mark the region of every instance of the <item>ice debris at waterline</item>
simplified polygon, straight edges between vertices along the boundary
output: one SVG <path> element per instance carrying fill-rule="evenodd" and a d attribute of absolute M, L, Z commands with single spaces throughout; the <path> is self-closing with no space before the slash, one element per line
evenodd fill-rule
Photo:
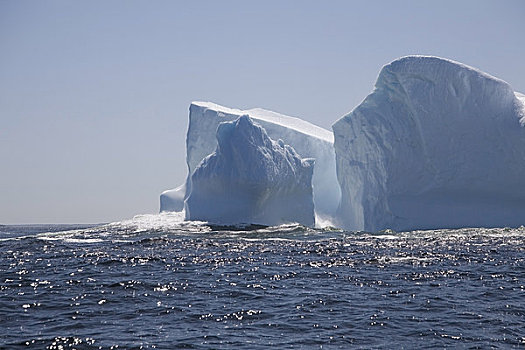
<path fill-rule="evenodd" d="M 173 190 L 165 191 L 161 196 L 161 211 L 182 211 L 184 199 L 188 197 L 191 192 L 191 176 L 201 161 L 215 150 L 217 145 L 216 134 L 218 125 L 222 122 L 235 120 L 242 115 L 248 115 L 252 120 L 265 129 L 269 137 L 275 140 L 282 140 L 289 145 L 303 158 L 314 158 L 316 164 L 313 175 L 313 194 L 316 213 L 326 216 L 334 215 L 340 202 L 340 189 L 337 181 L 332 132 L 295 117 L 291 117 L 262 109 L 238 110 L 207 102 L 193 102 L 190 107 L 189 114 L 189 123 L 186 141 L 186 160 L 188 168 L 188 178 L 185 185 Z"/>
<path fill-rule="evenodd" d="M 523 103 L 507 83 L 463 64 L 435 57 L 412 56 L 399 59 L 383 67 L 376 82 L 374 90 L 356 109 L 333 124 L 338 178 L 342 191 L 342 201 L 338 215 L 347 229 L 373 231 L 388 228 L 399 230 L 439 228 L 517 226 L 525 223 L 525 129 L 521 127 L 525 120 Z"/>
<path fill-rule="evenodd" d="M 312 189 L 313 159 L 302 159 L 291 146 L 287 145 L 281 140 L 273 141 L 262 127 L 255 124 L 245 114 L 234 121 L 220 123 L 217 130 L 217 147 L 215 152 L 205 158 L 193 172 L 191 177 L 192 189 L 185 203 L 186 219 L 205 221 L 220 224 L 234 224 L 247 223 L 273 226 L 291 222 L 295 222 L 308 226 L 314 226 L 314 207 Z"/>
<path fill-rule="evenodd" d="M 397 60 L 382 68 L 372 93 L 356 108 L 333 125 L 334 134 L 299 119 L 259 109 L 244 111 L 231 109 L 210 103 L 196 102 L 191 104 L 187 140 L 187 162 L 189 174 L 185 185 L 161 194 L 161 211 L 182 210 L 184 201 L 191 195 L 192 185 L 191 176 L 202 160 L 214 151 L 217 145 L 215 134 L 220 122 L 234 120 L 245 113 L 263 127 L 272 139 L 279 139 L 292 146 L 301 158 L 314 158 L 313 189 L 315 214 L 328 215 L 340 226 L 350 230 L 376 231 L 389 228 L 401 231 L 416 229 L 519 226 L 525 223 L 525 116 L 525 95 L 513 91 L 507 83 L 471 67 L 450 60 L 427 56 L 409 56 Z"/>

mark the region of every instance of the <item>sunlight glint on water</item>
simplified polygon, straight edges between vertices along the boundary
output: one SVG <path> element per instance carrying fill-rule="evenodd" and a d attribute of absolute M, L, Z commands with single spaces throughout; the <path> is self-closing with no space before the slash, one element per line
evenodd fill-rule
<path fill-rule="evenodd" d="M 0 346 L 9 349 L 76 348 L 80 349 L 143 348 L 209 347 L 213 348 L 322 347 L 457 347 L 525 347 L 525 249 L 524 228 L 440 230 L 435 231 L 360 233 L 313 229 L 292 225 L 248 231 L 219 230 L 196 222 L 183 222 L 180 214 L 140 215 L 131 220 L 94 227 L 70 226 L 0 226 Z"/>

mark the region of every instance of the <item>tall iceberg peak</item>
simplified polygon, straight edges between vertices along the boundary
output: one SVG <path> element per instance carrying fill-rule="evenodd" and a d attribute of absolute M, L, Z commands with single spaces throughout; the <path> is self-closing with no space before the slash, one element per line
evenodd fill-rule
<path fill-rule="evenodd" d="M 245 115 L 234 121 L 221 123 L 216 132 L 217 146 L 215 152 L 203 159 L 193 172 L 191 178 L 192 188 L 185 202 L 186 219 L 207 221 L 220 224 L 238 224 L 242 223 L 272 225 L 295 222 L 310 226 L 314 224 L 314 208 L 312 188 L 312 179 L 314 163 L 313 159 L 302 159 L 293 148 L 287 145 L 281 140 L 273 141 L 262 127 L 253 123 L 249 116 Z"/>
<path fill-rule="evenodd" d="M 525 122 L 524 96 L 514 92 L 507 83 L 475 69 L 453 61 L 430 56 L 409 56 L 396 60 L 382 68 L 373 91 L 360 105 L 333 124 L 338 179 L 341 186 L 342 196 L 338 215 L 347 229 L 375 231 L 386 228 L 401 230 L 463 227 L 468 226 L 516 226 L 524 223 L 525 203 L 525 128 L 521 127 Z"/>
<path fill-rule="evenodd" d="M 340 200 L 340 190 L 336 175 L 335 154 L 333 144 L 333 133 L 327 130 L 300 119 L 261 109 L 240 110 L 225 107 L 209 102 L 194 102 L 190 105 L 189 116 L 189 123 L 186 141 L 186 158 L 188 169 L 188 177 L 185 185 L 177 189 L 164 192 L 161 196 L 161 211 L 182 210 L 184 197 L 180 197 L 181 191 L 188 195 L 191 191 L 191 176 L 201 161 L 215 150 L 217 146 L 216 133 L 218 125 L 222 122 L 235 120 L 242 115 L 248 115 L 251 119 L 264 128 L 269 136 L 275 140 L 281 139 L 292 147 L 303 158 L 314 158 L 316 163 L 313 176 L 313 186 L 315 209 L 317 213 L 323 216 L 330 216 L 335 214 Z"/>

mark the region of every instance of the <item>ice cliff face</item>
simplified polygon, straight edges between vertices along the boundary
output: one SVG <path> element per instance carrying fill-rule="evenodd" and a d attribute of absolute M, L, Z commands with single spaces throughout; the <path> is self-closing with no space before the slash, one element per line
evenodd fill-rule
<path fill-rule="evenodd" d="M 515 93 L 507 83 L 467 66 L 449 60 L 432 57 L 413 56 L 399 59 L 382 68 L 373 92 L 356 108 L 333 125 L 337 166 L 337 175 L 342 191 L 341 203 L 338 214 L 346 229 L 374 231 L 386 228 L 401 230 L 477 226 L 516 226 L 525 223 L 525 129 L 521 127 L 525 122 L 524 96 Z"/>
<path fill-rule="evenodd" d="M 304 158 L 314 158 L 316 163 L 313 176 L 313 186 L 315 209 L 317 213 L 328 215 L 335 215 L 340 199 L 340 189 L 337 181 L 332 132 L 309 123 L 300 119 L 261 109 L 253 109 L 244 111 L 229 108 L 206 102 L 193 102 L 190 107 L 189 124 L 186 141 L 188 174 L 190 174 L 186 183 L 186 194 L 191 193 L 191 175 L 201 161 L 216 149 L 217 143 L 215 135 L 220 122 L 236 120 L 241 115 L 249 115 L 251 119 L 264 128 L 269 136 L 275 140 L 280 139 L 294 148 L 299 155 Z M 174 197 L 173 203 L 182 206 L 181 201 Z"/>
<path fill-rule="evenodd" d="M 192 189 L 185 203 L 186 219 L 207 221 L 220 224 L 238 224 L 245 223 L 252 224 L 275 225 L 291 222 L 297 222 L 311 227 L 314 223 L 314 208 L 312 188 L 312 179 L 314 164 L 312 159 L 302 159 L 293 148 L 287 145 L 281 140 L 273 142 L 262 127 L 253 123 L 246 114 L 234 121 L 220 123 L 216 133 L 217 146 L 215 152 L 203 159 L 191 174 Z"/>

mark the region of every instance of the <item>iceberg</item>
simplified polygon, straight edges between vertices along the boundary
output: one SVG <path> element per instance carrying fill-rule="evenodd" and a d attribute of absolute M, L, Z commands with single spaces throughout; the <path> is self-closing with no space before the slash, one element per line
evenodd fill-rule
<path fill-rule="evenodd" d="M 185 202 L 185 215 L 187 220 L 207 221 L 216 224 L 258 224 L 270 226 L 293 222 L 309 226 L 313 226 L 315 222 L 312 183 L 314 159 L 302 159 L 291 146 L 287 145 L 281 140 L 273 141 L 262 127 L 254 123 L 247 114 L 233 121 L 220 123 L 216 132 L 217 145 L 215 151 L 203 159 L 196 167 L 191 176 L 191 190 Z"/>
<path fill-rule="evenodd" d="M 333 125 L 338 179 L 342 193 L 338 216 L 345 229 L 375 231 L 388 228 L 399 230 L 449 228 L 480 226 L 490 227 L 519 226 L 525 222 L 525 96 L 515 92 L 507 83 L 471 67 L 450 60 L 427 56 L 411 56 L 398 59 L 383 67 L 379 74 L 374 89 L 363 102 Z"/>
<path fill-rule="evenodd" d="M 185 185 L 181 186 L 174 190 L 165 191 L 161 196 L 161 211 L 181 210 L 184 200 L 191 193 L 192 187 L 191 176 L 202 160 L 215 151 L 217 145 L 216 132 L 220 122 L 237 120 L 241 115 L 247 115 L 255 122 L 264 128 L 270 138 L 276 140 L 281 139 L 287 144 L 293 147 L 301 158 L 315 158 L 315 165 L 313 176 L 313 194 L 316 213 L 323 216 L 330 216 L 334 215 L 338 207 L 341 194 L 337 180 L 335 154 L 333 144 L 333 133 L 327 130 L 300 119 L 261 109 L 240 110 L 225 107 L 209 102 L 194 102 L 190 105 L 189 114 L 189 123 L 186 141 L 186 158 L 188 170 L 188 175 Z M 181 193 L 185 194 L 181 198 Z"/>

